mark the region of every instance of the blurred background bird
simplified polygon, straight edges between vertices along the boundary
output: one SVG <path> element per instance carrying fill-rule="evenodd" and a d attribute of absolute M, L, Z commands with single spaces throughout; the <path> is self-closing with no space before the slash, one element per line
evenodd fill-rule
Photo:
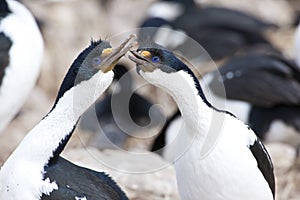
<path fill-rule="evenodd" d="M 182 31 L 188 36 L 196 41 L 206 50 L 213 60 L 216 60 L 231 56 L 235 53 L 257 45 L 272 45 L 264 35 L 267 30 L 277 28 L 276 25 L 262 20 L 252 15 L 233 9 L 215 6 L 201 6 L 197 7 L 196 3 L 192 0 L 187 1 L 169 0 L 164 0 L 156 2 L 148 9 L 149 17 L 142 23 L 141 27 L 158 27 L 150 32 L 146 29 L 141 31 L 144 37 L 149 37 L 159 41 L 162 45 L 170 47 L 174 49 L 179 49 L 188 44 L 185 43 L 186 39 L 181 34 L 176 37 L 177 31 Z M 167 33 L 159 28 L 169 28 L 175 31 Z"/>
<path fill-rule="evenodd" d="M 150 118 L 150 110 L 153 105 L 151 101 L 134 91 L 133 89 L 134 84 L 132 75 L 128 71 L 127 67 L 119 63 L 114 69 L 115 76 L 114 77 L 114 83 L 106 93 L 105 96 L 89 109 L 81 119 L 80 124 L 81 129 L 90 131 L 94 133 L 94 137 L 91 137 L 89 144 L 100 149 L 113 148 L 118 148 L 125 149 L 127 144 L 131 137 L 137 136 L 141 130 L 139 127 L 146 127 L 150 129 L 161 124 L 164 118 L 163 113 L 158 109 L 154 109 Z"/>
<path fill-rule="evenodd" d="M 13 0 L 1 0 L 0 3 L 0 77 L 0 102 L 1 106 L 0 111 L 0 132 L 1 134 L 8 124 L 15 116 L 19 111 L 29 96 L 38 78 L 40 70 L 44 48 L 42 36 L 34 18 L 29 10 L 25 6 L 18 2 Z"/>

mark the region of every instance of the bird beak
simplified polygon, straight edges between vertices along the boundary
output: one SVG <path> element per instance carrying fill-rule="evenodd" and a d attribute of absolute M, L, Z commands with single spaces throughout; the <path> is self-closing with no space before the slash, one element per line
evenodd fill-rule
<path fill-rule="evenodd" d="M 132 50 L 129 52 L 135 56 L 130 56 L 129 54 L 129 59 L 136 63 L 139 71 L 140 69 L 145 72 L 151 72 L 155 70 L 156 68 L 156 66 L 145 56 L 148 56 L 150 53 L 147 51 L 143 51 L 139 52 L 133 51 Z"/>
<path fill-rule="evenodd" d="M 137 35 L 133 34 L 129 36 L 121 45 L 114 49 L 110 48 L 105 49 L 102 51 L 102 55 L 104 58 L 104 59 L 101 64 L 98 68 L 105 73 L 112 70 L 114 67 L 123 56 L 128 52 L 131 47 L 132 49 L 133 41 L 131 42 L 130 43 L 131 39 L 136 38 L 136 36 Z"/>

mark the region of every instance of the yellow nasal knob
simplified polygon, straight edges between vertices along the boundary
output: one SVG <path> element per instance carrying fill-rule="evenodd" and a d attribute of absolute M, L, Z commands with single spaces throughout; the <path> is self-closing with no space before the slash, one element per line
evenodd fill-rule
<path fill-rule="evenodd" d="M 111 48 L 107 48 L 103 50 L 102 53 L 103 56 L 106 56 L 112 52 L 114 50 Z"/>
<path fill-rule="evenodd" d="M 152 54 L 148 51 L 142 51 L 141 54 L 143 57 L 148 57 Z"/>

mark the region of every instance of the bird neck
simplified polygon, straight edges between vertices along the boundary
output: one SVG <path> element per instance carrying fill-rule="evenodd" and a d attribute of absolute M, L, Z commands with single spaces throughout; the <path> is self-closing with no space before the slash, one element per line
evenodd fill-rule
<path fill-rule="evenodd" d="M 175 76 L 181 76 L 177 80 L 181 80 L 177 87 L 177 90 L 171 90 L 174 91 L 172 95 L 177 104 L 180 111 L 188 133 L 190 133 L 194 137 L 197 133 L 197 137 L 201 136 L 205 137 L 210 125 L 210 121 L 212 116 L 212 112 L 213 110 L 211 105 L 206 99 L 198 81 L 194 74 L 190 70 L 188 74 L 186 71 L 181 71 Z M 175 80 L 177 79 L 172 79 Z"/>
<path fill-rule="evenodd" d="M 6 165 L 12 164 L 10 165 L 23 164 L 17 162 L 30 161 L 33 165 L 37 165 L 42 170 L 52 157 L 59 155 L 58 149 L 62 151 L 66 143 L 62 143 L 65 139 L 71 135 L 77 122 L 82 114 L 88 109 L 107 88 L 113 80 L 113 72 L 107 72 L 105 75 L 100 71 L 90 79 L 82 82 L 71 88 L 63 93 L 60 90 L 59 94 L 64 94 L 58 98 L 51 111 L 43 118 L 41 122 L 34 127 L 25 137 L 17 148 L 6 162 Z M 63 84 L 61 88 L 64 88 Z"/>
<path fill-rule="evenodd" d="M 204 138 L 210 126 L 210 121 L 212 117 L 212 112 L 211 105 L 207 101 L 204 96 L 199 83 L 197 79 L 192 72 L 181 71 L 174 73 L 164 73 L 159 70 L 155 70 L 148 76 L 152 76 L 149 81 L 161 88 L 162 88 L 173 97 L 180 111 L 186 128 L 188 133 L 192 138 L 196 133 L 197 137 L 203 136 Z M 156 79 L 159 78 L 159 81 Z M 151 82 L 152 77 L 153 79 Z"/>

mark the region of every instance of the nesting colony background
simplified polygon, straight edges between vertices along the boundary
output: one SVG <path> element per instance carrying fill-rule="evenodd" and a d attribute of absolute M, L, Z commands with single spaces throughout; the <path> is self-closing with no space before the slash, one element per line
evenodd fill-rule
<path fill-rule="evenodd" d="M 135 0 L 86 0 L 45 0 L 41 1 L 35 0 L 23 0 L 22 2 L 30 9 L 37 19 L 41 28 L 45 44 L 45 49 L 40 77 L 30 96 L 20 112 L 0 136 L 0 165 L 2 165 L 24 136 L 49 110 L 64 76 L 72 61 L 82 49 L 88 45 L 91 38 L 104 38 L 137 28 L 146 17 L 147 10 L 154 0 L 139 1 Z M 94 148 L 83 145 L 89 139 L 90 134 L 78 129 L 64 152 L 64 156 L 76 163 L 83 163 L 91 168 L 109 173 L 120 185 L 131 199 L 178 199 L 174 168 L 170 166 L 162 170 L 138 175 L 119 172 L 99 163 L 95 163 L 93 157 L 97 157 L 115 164 L 120 168 L 124 165 L 134 164 L 142 171 L 143 167 L 154 163 L 154 165 L 167 162 L 154 153 L 152 159 L 143 159 L 131 161 L 127 158 L 127 154 L 121 151 L 113 150 L 98 151 Z M 222 6 L 237 9 L 254 15 L 261 19 L 277 24 L 281 28 L 267 32 L 267 36 L 276 47 L 283 51 L 286 56 L 293 58 L 295 53 L 293 41 L 295 29 L 294 23 L 297 18 L 297 10 L 300 10 L 300 2 L 296 0 L 264 0 L 248 0 L 244 1 L 234 0 L 213 0 L 209 1 L 199 1 L 199 4 Z M 276 199 L 286 200 L 291 199 L 300 199 L 300 165 L 298 159 L 295 159 L 295 152 L 293 148 L 287 145 L 278 143 L 266 144 L 274 163 L 277 183 Z M 138 91 L 147 97 L 165 105 L 172 104 L 170 97 L 152 87 L 148 86 Z M 126 149 L 134 149 L 138 151 L 147 151 L 151 142 L 136 142 L 133 138 L 127 145 Z M 170 106 L 166 113 L 171 113 L 174 106 Z M 89 151 L 84 150 L 89 147 Z"/>

